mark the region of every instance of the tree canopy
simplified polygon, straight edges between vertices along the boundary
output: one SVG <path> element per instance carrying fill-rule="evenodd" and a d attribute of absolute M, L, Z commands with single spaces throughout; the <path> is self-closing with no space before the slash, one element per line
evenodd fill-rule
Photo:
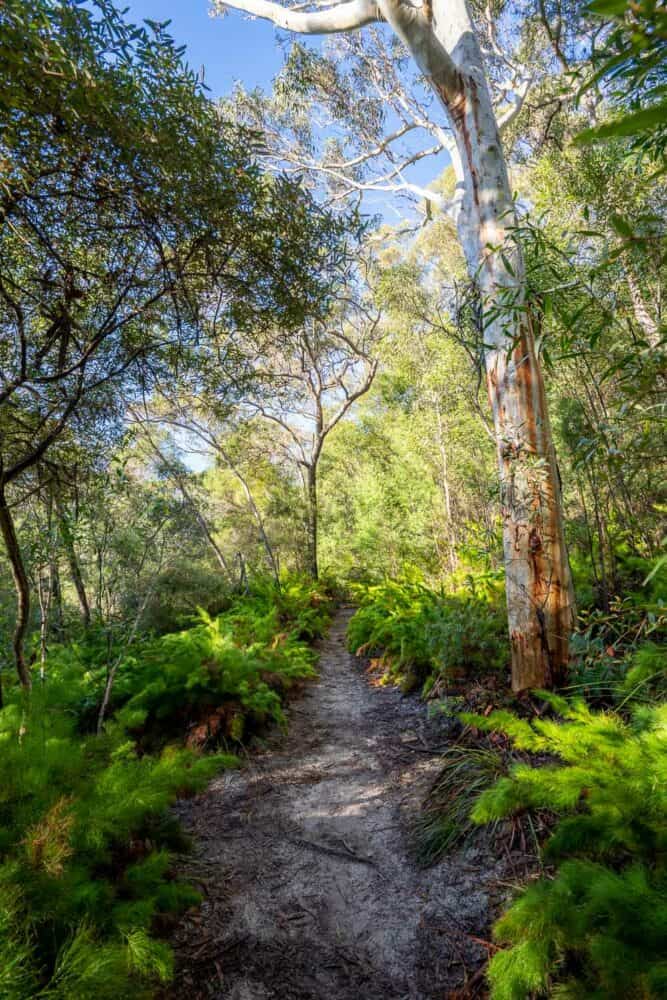
<path fill-rule="evenodd" d="M 665 537 L 665 11 L 655 0 L 428 0 L 216 1 L 209 31 L 223 38 L 223 13 L 252 47 L 257 17 L 278 28 L 283 65 L 268 88 L 250 71 L 225 94 L 210 94 L 166 20 L 135 25 L 109 0 L 6 0 L 0 7 L 0 948 L 0 994 L 11 1000 L 116 1000 L 232 989 L 234 973 L 207 956 L 215 907 L 196 912 L 183 836 L 170 808 L 179 796 L 204 789 L 217 772 L 254 759 L 269 779 L 220 782 L 192 808 L 213 830 L 215 878 L 226 888 L 232 839 L 273 852 L 287 822 L 291 845 L 382 878 L 380 858 L 395 866 L 402 893 L 419 864 L 442 865 L 480 900 L 481 924 L 459 903 L 451 927 L 439 927 L 426 873 L 399 918 L 438 947 L 413 955 L 422 996 L 584 997 L 664 996 L 665 717 L 667 612 Z M 237 965 L 279 952 L 282 977 L 305 916 L 281 913 L 268 933 L 233 938 Z M 416 983 L 366 955 L 350 965 L 345 995 L 404 996 Z M 325 878 L 309 920 L 339 966 L 339 932 L 319 919 L 328 907 Z M 375 806 L 397 818 L 390 838 L 375 842 Z M 375 929 L 373 894 L 346 901 Z M 257 824 L 275 808 L 276 839 Z M 288 979 L 261 988 L 292 996 Z"/>

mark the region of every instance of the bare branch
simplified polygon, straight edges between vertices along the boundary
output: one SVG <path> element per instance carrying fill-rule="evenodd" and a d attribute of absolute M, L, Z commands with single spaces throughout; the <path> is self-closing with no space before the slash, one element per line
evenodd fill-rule
<path fill-rule="evenodd" d="M 284 7 L 270 0 L 226 0 L 217 4 L 218 9 L 231 8 L 239 10 L 258 18 L 270 21 L 280 28 L 298 33 L 309 34 L 329 34 L 355 30 L 380 19 L 378 6 L 370 0 L 350 0 L 319 11 L 302 11 Z"/>

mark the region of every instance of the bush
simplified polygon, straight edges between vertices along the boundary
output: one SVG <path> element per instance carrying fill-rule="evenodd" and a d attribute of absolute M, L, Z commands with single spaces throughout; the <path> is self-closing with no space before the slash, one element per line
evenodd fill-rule
<path fill-rule="evenodd" d="M 49 685 L 59 684 L 62 699 L 79 717 L 83 726 L 91 724 L 97 712 L 110 664 L 118 663 L 110 704 L 144 747 L 155 747 L 195 726 L 204 726 L 198 742 L 226 738 L 238 741 L 247 722 L 256 726 L 271 721 L 285 724 L 280 700 L 295 682 L 314 676 L 315 653 L 307 643 L 322 632 L 328 622 L 329 600 L 312 582 L 288 578 L 280 589 L 273 583 L 263 583 L 249 595 L 236 596 L 228 609 L 215 618 L 200 610 L 198 625 L 156 638 L 140 638 L 127 650 L 116 644 L 110 649 L 101 632 L 72 645 L 52 648 L 47 665 Z"/>
<path fill-rule="evenodd" d="M 188 886 L 169 879 L 169 847 L 180 843 L 175 825 L 164 821 L 165 809 L 181 794 L 201 789 L 220 768 L 236 763 L 233 757 L 217 755 L 205 758 L 185 749 L 166 749 L 160 757 L 139 757 L 120 724 L 112 723 L 102 737 L 83 737 L 76 731 L 76 718 L 53 699 L 58 688 L 36 688 L 29 703 L 17 696 L 0 714 L 0 995 L 15 1000 L 38 996 L 67 999 L 142 997 L 153 982 L 168 980 L 172 963 L 169 949 L 150 935 L 155 919 L 189 906 L 197 897 Z"/>
<path fill-rule="evenodd" d="M 389 670 L 389 676 L 399 681 L 405 690 L 416 683 L 421 683 L 424 696 L 435 696 L 455 680 L 488 672 L 499 672 L 507 666 L 508 652 L 505 617 L 497 598 L 477 596 L 465 591 L 455 594 L 438 593 L 421 584 L 388 581 L 382 584 L 355 591 L 362 605 L 350 621 L 348 636 L 350 649 L 358 654 L 383 651 Z"/>
<path fill-rule="evenodd" d="M 7 704 L 0 712 L 0 996 L 9 1000 L 26 1000 L 36 996 L 57 1000 L 132 1000 L 153 995 L 154 986 L 171 978 L 171 949 L 155 935 L 165 920 L 199 898 L 190 887 L 171 878 L 169 850 L 186 846 L 178 826 L 165 812 L 177 796 L 202 789 L 216 772 L 237 762 L 229 753 L 206 756 L 178 745 L 164 746 L 169 737 L 184 735 L 186 724 L 211 711 L 221 724 L 214 734 L 207 723 L 204 734 L 240 740 L 245 718 L 283 721 L 281 697 L 294 681 L 314 674 L 314 654 L 304 641 L 322 630 L 327 620 L 327 598 L 312 585 L 289 579 L 279 591 L 273 584 L 237 599 L 215 620 L 202 613 L 200 623 L 187 630 L 158 638 L 139 638 L 125 652 L 95 631 L 74 645 L 55 647 L 49 654 L 45 683 L 37 682 L 29 698 L 16 687 L 7 689 Z M 93 734 L 108 668 L 114 662 L 118 667 L 111 706 L 113 712 L 100 736 Z M 229 732 L 222 730 L 222 719 L 230 723 Z M 148 745 L 162 752 L 145 754 Z"/>
<path fill-rule="evenodd" d="M 519 764 L 477 799 L 471 818 L 482 824 L 525 811 L 546 807 L 562 816 L 545 844 L 545 859 L 555 865 L 555 872 L 528 887 L 495 926 L 496 938 L 511 947 L 494 955 L 488 970 L 493 1000 L 520 1000 L 533 995 L 594 998 L 663 997 L 667 990 L 667 964 L 663 945 L 667 939 L 667 879 L 665 869 L 667 842 L 667 705 L 637 706 L 627 722 L 617 713 L 594 712 L 583 703 L 543 695 L 562 718 L 522 720 L 507 712 L 492 713 L 488 718 L 466 715 L 463 720 L 482 729 L 506 733 L 517 748 L 561 759 L 542 766 Z"/>

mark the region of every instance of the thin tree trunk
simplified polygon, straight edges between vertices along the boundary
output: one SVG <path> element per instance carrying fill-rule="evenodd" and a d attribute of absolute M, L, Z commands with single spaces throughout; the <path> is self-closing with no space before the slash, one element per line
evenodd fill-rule
<path fill-rule="evenodd" d="M 317 467 L 315 462 L 307 466 L 306 475 L 307 505 L 307 571 L 314 581 L 318 580 L 318 509 L 317 486 Z"/>
<path fill-rule="evenodd" d="M 4 488 L 0 485 L 0 529 L 9 560 L 17 597 L 17 614 L 13 640 L 13 650 L 16 668 L 21 685 L 28 691 L 32 685 L 30 673 L 25 660 L 24 641 L 29 622 L 30 606 L 30 593 L 29 582 L 22 556 L 11 511 L 8 505 Z"/>
<path fill-rule="evenodd" d="M 49 551 L 48 584 L 50 599 L 50 626 L 53 633 L 59 641 L 63 638 L 64 631 L 61 584 L 58 563 L 57 530 L 54 525 L 53 506 L 53 496 L 51 491 L 47 489 L 46 498 L 46 508 Z"/>
<path fill-rule="evenodd" d="M 203 534 L 209 544 L 215 555 L 219 565 L 229 580 L 233 585 L 233 576 L 226 559 L 222 551 L 216 542 L 208 523 L 206 519 L 199 509 L 181 477 L 177 476 L 177 482 L 180 490 L 193 512 L 201 528 Z"/>
<path fill-rule="evenodd" d="M 247 480 L 221 445 L 217 442 L 214 446 L 229 469 L 240 483 L 249 506 L 257 525 L 275 581 L 279 584 L 279 567 L 271 544 L 266 531 L 263 518 L 258 508 Z"/>
<path fill-rule="evenodd" d="M 53 553 L 49 563 L 49 586 L 51 594 L 53 610 L 51 617 L 51 624 L 52 632 L 59 641 L 62 640 L 64 633 L 64 627 L 62 601 L 62 595 L 59 570 L 56 556 Z"/>
<path fill-rule="evenodd" d="M 40 609 L 40 680 L 44 682 L 46 674 L 46 664 L 48 648 L 48 634 L 51 608 L 53 595 L 51 587 L 52 579 L 50 572 L 44 572 L 45 567 L 40 567 L 38 575 L 38 593 Z"/>
<path fill-rule="evenodd" d="M 54 497 L 60 533 L 70 569 L 70 573 L 78 598 L 80 609 L 81 618 L 85 627 L 89 627 L 91 620 L 91 612 L 75 547 L 74 540 L 67 516 L 60 497 L 56 490 Z"/>
<path fill-rule="evenodd" d="M 124 656 L 133 643 L 141 620 L 149 601 L 153 594 L 158 580 L 158 572 L 156 571 L 151 585 L 147 588 L 142 602 L 137 612 L 128 636 L 120 653 L 114 663 L 109 670 L 102 701 L 98 715 L 97 726 L 97 736 L 102 733 L 104 722 L 110 699 L 116 674 Z M 160 568 L 162 561 L 162 554 L 157 568 Z"/>
<path fill-rule="evenodd" d="M 642 331 L 648 343 L 652 348 L 656 348 L 660 341 L 660 333 L 658 324 L 652 315 L 642 290 L 632 259 L 626 254 L 624 258 L 624 272 L 635 319 Z"/>

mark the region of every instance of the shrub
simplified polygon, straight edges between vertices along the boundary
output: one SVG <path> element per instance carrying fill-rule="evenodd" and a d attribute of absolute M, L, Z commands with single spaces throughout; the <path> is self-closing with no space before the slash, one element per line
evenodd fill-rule
<path fill-rule="evenodd" d="M 150 935 L 156 916 L 176 912 L 197 898 L 189 886 L 170 880 L 168 847 L 173 845 L 175 828 L 162 817 L 177 795 L 201 789 L 218 769 L 236 763 L 233 757 L 217 755 L 204 758 L 184 749 L 168 749 L 159 758 L 138 755 L 119 723 L 112 723 L 102 737 L 83 737 L 76 731 L 76 718 L 54 700 L 58 688 L 36 688 L 29 703 L 18 696 L 0 714 L 0 995 L 22 1000 L 36 995 L 66 999 L 143 996 L 152 982 L 169 978 L 171 961 L 169 949 Z"/>
<path fill-rule="evenodd" d="M 501 775 L 506 773 L 506 768 L 499 752 L 489 748 L 464 746 L 452 746 L 445 750 L 440 760 L 441 770 L 429 793 L 424 807 L 415 824 L 417 858 L 423 864 L 431 864 L 448 852 L 467 843 L 476 828 L 470 814 L 473 805 L 480 792 L 490 786 Z"/>
<path fill-rule="evenodd" d="M 166 918 L 198 900 L 193 890 L 170 875 L 170 850 L 185 846 L 177 823 L 165 812 L 176 797 L 203 788 L 217 770 L 237 764 L 230 754 L 203 755 L 188 748 L 164 744 L 204 711 L 225 712 L 231 740 L 240 740 L 244 718 L 283 720 L 281 698 L 292 683 L 314 673 L 314 654 L 303 639 L 319 633 L 327 622 L 328 601 L 313 584 L 288 579 L 281 589 L 265 584 L 255 593 L 238 597 L 217 619 L 201 613 L 199 625 L 161 638 L 140 637 L 125 651 L 95 630 L 76 643 L 51 649 L 44 683 L 36 683 L 28 699 L 17 687 L 8 687 L 6 705 L 0 712 L 0 996 L 13 1000 L 43 997 L 52 1000 L 135 1000 L 153 995 L 155 985 L 170 979 L 172 960 L 170 948 L 153 934 Z M 101 736 L 93 735 L 109 664 L 118 665 L 110 713 Z M 149 743 L 158 753 L 146 754 Z"/>
<path fill-rule="evenodd" d="M 214 618 L 200 610 L 198 625 L 155 638 L 141 637 L 125 650 L 117 642 L 111 646 L 101 631 L 68 646 L 52 647 L 47 663 L 48 683 L 59 687 L 61 703 L 77 714 L 83 728 L 94 724 L 110 664 L 118 662 L 110 704 L 137 738 L 141 732 L 143 746 L 158 747 L 167 740 L 208 719 L 208 736 L 238 740 L 246 722 L 257 725 L 270 721 L 285 723 L 280 699 L 298 681 L 314 676 L 315 653 L 308 643 L 324 629 L 329 619 L 329 599 L 312 582 L 288 578 L 281 587 L 261 581 L 251 594 L 236 596 L 226 611 Z"/>
<path fill-rule="evenodd" d="M 389 666 L 389 675 L 399 680 L 406 689 L 412 681 L 422 684 L 423 695 L 434 696 L 453 681 L 462 677 L 501 670 L 507 665 L 508 648 L 504 615 L 492 597 L 475 596 L 465 591 L 454 594 L 438 593 L 421 584 L 389 581 L 357 591 L 361 605 L 349 624 L 348 637 L 350 649 L 358 654 L 382 649 Z"/>
<path fill-rule="evenodd" d="M 561 717 L 524 721 L 508 712 L 494 712 L 488 717 L 462 716 L 467 723 L 508 734 L 516 747 L 561 760 L 541 766 L 519 764 L 479 797 L 472 811 L 473 821 L 483 823 L 542 807 L 556 811 L 561 817 L 545 845 L 545 857 L 556 869 L 526 889 L 495 926 L 496 938 L 511 947 L 494 955 L 488 970 L 493 1000 L 519 1000 L 532 995 L 593 998 L 662 997 L 667 989 L 667 964 L 663 945 L 667 939 L 667 879 L 665 869 L 667 842 L 667 705 L 637 706 L 628 721 L 615 712 L 594 712 L 582 702 L 543 695 Z"/>

